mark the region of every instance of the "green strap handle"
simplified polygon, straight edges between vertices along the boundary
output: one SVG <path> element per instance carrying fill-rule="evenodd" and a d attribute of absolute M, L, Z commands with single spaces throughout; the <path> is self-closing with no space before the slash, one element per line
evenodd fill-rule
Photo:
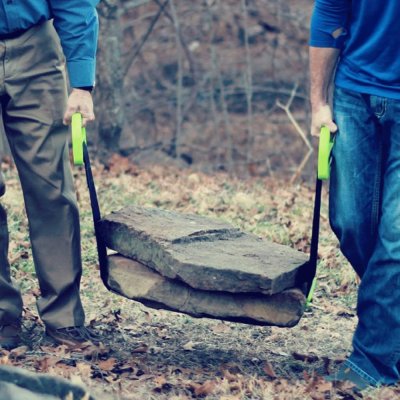
<path fill-rule="evenodd" d="M 330 175 L 330 157 L 334 142 L 334 136 L 326 126 L 323 126 L 320 132 L 318 154 L 318 169 L 317 173 L 318 177 L 318 180 L 325 180 L 329 179 Z M 314 277 L 306 301 L 306 307 L 308 307 L 312 301 L 318 278 Z"/>
<path fill-rule="evenodd" d="M 330 156 L 333 145 L 334 139 L 334 135 L 332 135 L 329 129 L 325 126 L 322 126 L 320 133 L 319 143 L 318 160 L 318 179 L 325 180 L 329 179 L 330 175 Z"/>
<path fill-rule="evenodd" d="M 86 128 L 82 126 L 82 115 L 79 113 L 73 113 L 71 122 L 72 134 L 72 141 L 73 161 L 76 166 L 83 165 L 84 161 L 83 156 L 83 144 L 86 143 Z"/>

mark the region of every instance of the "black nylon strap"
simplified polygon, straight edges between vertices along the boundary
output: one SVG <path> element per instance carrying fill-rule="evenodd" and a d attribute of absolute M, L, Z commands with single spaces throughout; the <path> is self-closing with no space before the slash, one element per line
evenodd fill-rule
<path fill-rule="evenodd" d="M 92 173 L 88 150 L 86 143 L 83 143 L 83 155 L 85 167 L 86 178 L 90 196 L 90 200 L 91 204 L 94 228 L 97 246 L 98 257 L 99 261 L 100 271 L 100 275 L 103 282 L 107 289 L 111 290 L 108 283 L 108 278 L 107 251 L 106 246 L 100 235 L 98 223 L 101 219 L 101 215 L 95 186 Z"/>
<path fill-rule="evenodd" d="M 316 275 L 317 268 L 318 252 L 319 233 L 320 221 L 321 197 L 322 185 L 322 180 L 316 178 L 316 185 L 313 216 L 310 256 L 308 263 L 305 266 L 302 272 L 301 276 L 302 280 L 305 285 L 306 296 L 308 296 L 314 279 Z"/>

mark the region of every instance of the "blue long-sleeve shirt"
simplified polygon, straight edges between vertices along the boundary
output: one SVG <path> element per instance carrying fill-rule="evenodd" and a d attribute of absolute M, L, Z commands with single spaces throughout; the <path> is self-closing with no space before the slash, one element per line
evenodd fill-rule
<path fill-rule="evenodd" d="M 59 36 L 67 64 L 67 68 L 71 87 L 93 86 L 95 78 L 95 60 L 97 47 L 98 29 L 98 17 L 95 7 L 99 0 L 0 0 L 0 35 L 26 29 L 36 24 L 53 18 L 55 28 Z"/>
<path fill-rule="evenodd" d="M 314 47 L 336 48 L 341 49 L 341 54 L 335 77 L 335 84 L 343 88 L 369 94 L 392 98 L 400 99 L 400 25 L 399 21 L 400 11 L 400 0 L 316 0 L 311 25 L 310 45 Z M 343 34 L 336 38 L 331 35 L 339 28 L 344 28 Z"/>

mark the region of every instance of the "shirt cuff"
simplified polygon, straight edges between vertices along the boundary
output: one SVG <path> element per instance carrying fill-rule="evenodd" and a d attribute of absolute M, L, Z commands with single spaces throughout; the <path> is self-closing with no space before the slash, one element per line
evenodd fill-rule
<path fill-rule="evenodd" d="M 94 86 L 95 78 L 95 73 L 96 63 L 95 59 L 87 59 L 89 60 L 67 61 L 67 67 L 70 85 L 72 88 L 77 87 Z"/>

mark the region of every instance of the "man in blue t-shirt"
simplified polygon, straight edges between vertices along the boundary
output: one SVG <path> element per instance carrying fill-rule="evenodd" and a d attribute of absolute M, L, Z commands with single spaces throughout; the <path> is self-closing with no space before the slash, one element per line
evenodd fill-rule
<path fill-rule="evenodd" d="M 0 120 L 3 125 L 18 171 L 23 191 L 28 219 L 33 258 L 41 292 L 37 304 L 39 313 L 46 326 L 46 331 L 56 342 L 74 346 L 88 340 L 96 341 L 96 337 L 84 326 L 84 314 L 79 293 L 80 280 L 82 271 L 81 263 L 79 218 L 69 161 L 67 140 L 69 123 L 74 112 L 82 113 L 84 125 L 94 119 L 91 91 L 94 84 L 95 64 L 98 30 L 98 19 L 95 7 L 99 0 L 71 0 L 67 1 L 51 0 L 0 0 Z M 0 205 L 0 347 L 11 348 L 19 345 L 20 337 L 22 306 L 21 294 L 10 279 L 10 266 L 7 258 L 8 242 L 7 218 L 4 208 Z M 71 92 L 67 95 L 65 63 L 67 68 Z M 0 197 L 5 191 L 5 185 L 0 171 Z"/>
<path fill-rule="evenodd" d="M 400 25 L 397 20 L 400 13 L 400 2 L 396 0 L 371 1 L 363 0 L 316 0 L 311 24 L 310 61 L 312 120 L 312 134 L 317 136 L 323 124 L 336 134 L 333 154 L 330 187 L 330 219 L 332 228 L 340 242 L 341 250 L 361 278 L 357 303 L 358 324 L 353 340 L 353 352 L 336 374 L 327 378 L 333 380 L 350 380 L 360 388 L 385 384 L 396 384 L 400 378 L 400 142 Z M 333 116 L 328 99 L 330 84 L 333 78 L 335 87 L 333 95 Z"/>

